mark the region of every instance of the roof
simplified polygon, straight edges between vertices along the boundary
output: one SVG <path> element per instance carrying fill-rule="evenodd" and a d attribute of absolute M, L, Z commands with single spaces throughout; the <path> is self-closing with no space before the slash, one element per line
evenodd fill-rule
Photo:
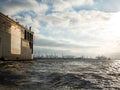
<path fill-rule="evenodd" d="M 22 25 L 19 24 L 19 22 L 17 22 L 12 19 L 8 16 L 0 12 L 0 17 L 6 18 L 6 19 L 12 23 L 16 24 L 22 28 L 23 28 L 27 31 L 33 34 L 34 32 L 30 30 Z"/>

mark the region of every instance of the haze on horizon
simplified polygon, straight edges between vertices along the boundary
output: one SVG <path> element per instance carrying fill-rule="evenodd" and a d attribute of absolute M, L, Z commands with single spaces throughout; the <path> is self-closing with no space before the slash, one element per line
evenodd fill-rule
<path fill-rule="evenodd" d="M 94 57 L 98 55 L 104 55 L 110 57 L 116 58 L 120 58 L 120 24 L 119 26 L 120 20 L 120 0 L 0 0 L 0 12 L 1 12 L 7 15 L 13 19 L 19 21 L 19 23 L 27 27 L 32 26 L 32 30 L 33 30 L 35 34 L 34 53 L 39 52 L 42 54 L 48 54 L 55 53 L 58 55 L 64 54 L 68 55 L 81 56 L 89 56 Z"/>

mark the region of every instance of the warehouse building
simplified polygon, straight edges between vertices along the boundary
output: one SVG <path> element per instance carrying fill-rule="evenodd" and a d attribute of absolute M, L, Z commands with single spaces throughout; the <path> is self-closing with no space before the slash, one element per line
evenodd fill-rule
<path fill-rule="evenodd" d="M 33 59 L 33 37 L 34 33 L 31 30 L 31 26 L 29 29 L 24 27 L 24 26 L 21 25 L 17 22 L 13 20 L 9 17 L 5 15 L 2 13 L 0 13 L 0 57 L 1 59 L 5 58 L 3 59 L 14 60 L 20 60 L 29 59 Z"/>

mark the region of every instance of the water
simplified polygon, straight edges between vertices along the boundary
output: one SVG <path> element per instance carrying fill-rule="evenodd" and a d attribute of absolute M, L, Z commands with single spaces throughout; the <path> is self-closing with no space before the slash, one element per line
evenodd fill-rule
<path fill-rule="evenodd" d="M 0 90 L 120 90 L 120 61 L 118 60 L 38 60 L 36 61 L 19 61 L 21 62 L 13 61 L 0 62 Z"/>

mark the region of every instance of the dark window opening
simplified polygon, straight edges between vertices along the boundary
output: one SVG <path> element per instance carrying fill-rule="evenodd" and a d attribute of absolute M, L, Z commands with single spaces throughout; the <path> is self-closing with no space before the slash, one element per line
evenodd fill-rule
<path fill-rule="evenodd" d="M 29 45 L 32 51 L 33 54 L 33 43 L 31 42 L 29 42 Z"/>
<path fill-rule="evenodd" d="M 26 29 L 24 32 L 24 38 L 26 41 Z"/>

